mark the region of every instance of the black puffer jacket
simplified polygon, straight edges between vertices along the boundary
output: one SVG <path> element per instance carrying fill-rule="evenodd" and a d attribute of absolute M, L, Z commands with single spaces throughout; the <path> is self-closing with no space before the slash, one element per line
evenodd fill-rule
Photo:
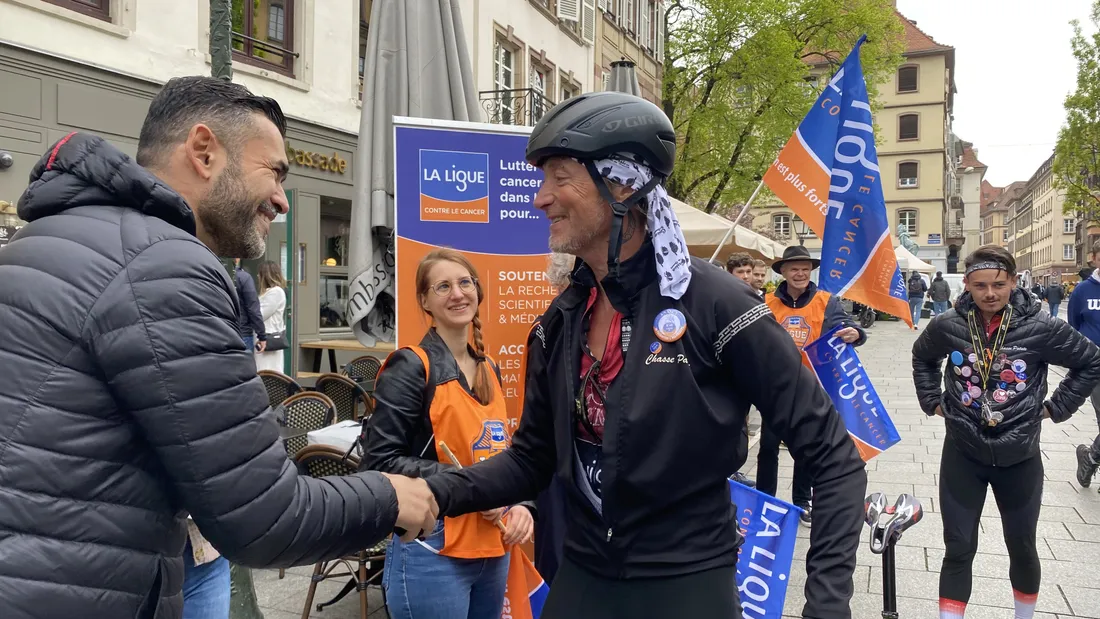
<path fill-rule="evenodd" d="M 981 319 L 969 293 L 962 294 L 953 309 L 933 319 L 915 343 L 913 350 L 914 381 L 921 407 L 926 414 L 933 415 L 937 406 L 941 406 L 945 416 L 947 431 L 973 460 L 987 465 L 1011 466 L 1039 453 L 1039 442 L 1044 401 L 1047 391 L 1047 364 L 1065 367 L 1071 370 L 1047 403 L 1054 422 L 1064 422 L 1080 407 L 1100 380 L 1100 349 L 1062 320 L 1050 316 L 1026 290 L 1015 289 L 1010 300 L 1013 312 L 1001 352 L 1006 357 L 997 360 L 984 391 L 991 408 L 1002 413 L 1005 418 L 993 428 L 985 426 L 979 409 L 963 404 L 963 389 L 973 384 L 974 366 L 967 358 L 974 352 L 967 320 L 967 313 L 972 310 L 980 326 Z M 941 383 L 943 361 L 957 351 L 964 359 L 960 367 L 949 360 Z M 1022 379 L 1005 380 L 1000 374 L 1011 369 L 1015 363 Z"/>
<path fill-rule="evenodd" d="M 189 512 L 206 538 L 232 562 L 256 567 L 307 564 L 367 547 L 393 532 L 397 513 L 395 490 L 378 472 L 324 480 L 301 477 L 288 459 L 250 350 L 246 351 L 236 328 L 238 302 L 226 270 L 196 237 L 193 213 L 181 197 L 102 139 L 76 133 L 62 141 L 33 169 L 30 186 L 19 202 L 19 215 L 30 222 L 0 252 L 0 489 L 0 618 L 17 619 L 53 617 L 170 619 L 181 616 L 185 514 Z"/>

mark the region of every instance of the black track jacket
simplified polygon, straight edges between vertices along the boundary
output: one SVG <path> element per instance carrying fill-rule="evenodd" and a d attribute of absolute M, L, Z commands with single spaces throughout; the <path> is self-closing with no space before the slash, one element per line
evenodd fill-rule
<path fill-rule="evenodd" d="M 849 603 L 862 519 L 866 476 L 864 466 L 837 412 L 787 334 L 748 285 L 698 259 L 693 259 L 691 287 L 678 302 L 660 295 L 652 243 L 647 240 L 637 255 L 623 262 L 621 277 L 601 282 L 615 308 L 632 322 L 631 340 L 622 369 L 605 396 L 607 416 L 603 442 L 602 517 L 581 494 L 574 479 L 574 401 L 580 384 L 581 320 L 595 277 L 590 268 L 578 259 L 571 286 L 557 298 L 536 324 L 529 339 L 524 414 L 509 451 L 460 471 L 450 470 L 427 478 L 444 515 L 452 516 L 512 504 L 538 494 L 556 474 L 564 483 L 569 524 L 563 550 L 571 560 L 604 577 L 623 579 L 674 576 L 735 564 L 741 540 L 726 478 L 745 457 L 739 438 L 751 403 L 757 407 L 766 423 L 786 442 L 795 458 L 809 464 L 815 483 L 815 519 L 808 558 L 805 617 L 836 619 L 850 617 Z M 687 333 L 653 353 L 655 317 L 670 307 L 686 315 Z"/>

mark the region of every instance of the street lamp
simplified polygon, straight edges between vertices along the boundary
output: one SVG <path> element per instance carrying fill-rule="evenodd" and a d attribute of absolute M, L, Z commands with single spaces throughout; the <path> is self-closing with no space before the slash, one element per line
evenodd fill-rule
<path fill-rule="evenodd" d="M 804 246 L 806 239 L 811 237 L 813 233 L 809 228 L 807 223 L 801 217 L 795 217 L 794 220 L 795 233 L 799 241 L 800 246 Z"/>

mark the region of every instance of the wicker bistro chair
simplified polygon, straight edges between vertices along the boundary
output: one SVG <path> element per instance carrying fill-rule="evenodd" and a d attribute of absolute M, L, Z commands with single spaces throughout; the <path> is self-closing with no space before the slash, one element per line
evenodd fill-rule
<path fill-rule="evenodd" d="M 340 374 L 326 373 L 317 378 L 314 389 L 328 396 L 336 405 L 336 423 L 347 420 L 358 421 L 373 414 L 373 404 L 367 392 L 351 378 Z"/>
<path fill-rule="evenodd" d="M 261 370 L 258 373 L 262 380 L 269 398 L 269 405 L 273 408 L 277 406 L 291 396 L 303 391 L 302 386 L 298 384 L 295 380 L 288 376 L 279 372 L 268 370 Z"/>
<path fill-rule="evenodd" d="M 369 613 L 367 589 L 373 583 L 377 583 L 381 578 L 386 552 L 389 542 L 388 538 L 370 548 L 359 552 L 352 556 L 316 563 L 303 609 L 302 619 L 308 619 L 318 583 L 330 578 L 349 577 L 349 581 L 333 599 L 317 605 L 315 610 L 320 611 L 340 600 L 353 590 L 358 591 L 360 599 L 360 619 L 367 619 Z M 300 473 L 312 477 L 341 476 L 358 472 L 359 460 L 355 455 L 346 455 L 339 450 L 325 445 L 311 445 L 297 453 L 294 458 Z M 333 574 L 333 570 L 338 566 L 343 566 L 348 571 Z"/>
<path fill-rule="evenodd" d="M 282 402 L 280 406 L 282 410 L 282 424 L 287 427 L 310 431 L 320 429 L 335 423 L 336 405 L 327 395 L 314 391 L 305 391 L 294 395 Z M 296 453 L 307 446 L 307 437 L 303 435 L 286 439 L 286 448 L 289 456 L 293 458 Z"/>
<path fill-rule="evenodd" d="M 381 367 L 382 363 L 379 359 L 371 355 L 363 355 L 352 360 L 343 368 L 343 374 L 357 382 L 375 380 Z"/>

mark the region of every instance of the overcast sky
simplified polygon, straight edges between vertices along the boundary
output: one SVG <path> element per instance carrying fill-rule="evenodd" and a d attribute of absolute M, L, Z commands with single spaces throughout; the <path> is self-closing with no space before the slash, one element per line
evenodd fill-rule
<path fill-rule="evenodd" d="M 961 139 L 974 143 L 980 160 L 989 167 L 985 178 L 995 185 L 1003 186 L 1017 180 L 1026 181 L 1052 152 L 1064 115 L 1063 104 L 1065 96 L 1075 88 L 1076 68 L 1069 42 L 1072 32 L 1069 20 L 1080 19 L 1087 34 L 1093 30 L 1088 17 L 1092 0 L 897 0 L 898 9 L 939 43 L 953 46 L 956 50 L 956 96 L 954 106 L 954 131 Z"/>

